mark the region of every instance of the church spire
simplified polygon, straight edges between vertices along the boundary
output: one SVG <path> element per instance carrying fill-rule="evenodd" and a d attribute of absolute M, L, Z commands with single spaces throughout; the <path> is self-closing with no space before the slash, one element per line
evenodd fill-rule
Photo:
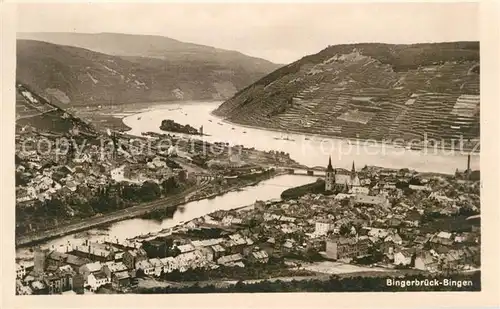
<path fill-rule="evenodd" d="M 326 171 L 329 172 L 333 172 L 333 169 L 331 161 L 331 156 L 329 156 L 329 161 Z"/>

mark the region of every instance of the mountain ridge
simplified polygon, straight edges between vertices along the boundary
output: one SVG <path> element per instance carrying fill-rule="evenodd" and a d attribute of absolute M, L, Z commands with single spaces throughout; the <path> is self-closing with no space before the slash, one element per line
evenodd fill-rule
<path fill-rule="evenodd" d="M 238 60 L 224 63 L 223 59 L 209 62 L 203 60 L 204 54 L 198 54 L 196 59 L 187 60 L 178 58 L 173 60 L 164 60 L 156 58 L 135 56 L 116 56 L 98 52 L 85 48 L 55 44 L 43 41 L 17 39 L 17 79 L 34 89 L 38 93 L 47 95 L 50 100 L 62 106 L 89 104 L 94 105 L 163 101 L 202 100 L 222 100 L 230 97 L 235 93 L 274 69 L 274 65 L 265 69 L 254 70 L 238 65 Z"/>
<path fill-rule="evenodd" d="M 445 42 L 402 45 L 370 43 L 336 45 L 328 47 L 316 54 L 306 56 L 295 62 L 274 71 L 238 92 L 215 110 L 214 114 L 236 123 L 263 127 L 285 131 L 289 130 L 340 137 L 382 140 L 400 138 L 406 140 L 423 138 L 424 132 L 430 138 L 455 138 L 462 134 L 466 139 L 479 137 L 479 42 Z M 425 113 L 433 114 L 434 118 L 426 116 Z"/>
<path fill-rule="evenodd" d="M 71 46 L 83 48 L 110 55 L 119 56 L 135 56 L 162 59 L 169 57 L 174 57 L 169 60 L 176 60 L 180 57 L 190 60 L 200 61 L 200 59 L 221 64 L 224 61 L 245 61 L 245 66 L 250 66 L 254 61 L 260 71 L 262 69 L 268 73 L 270 68 L 275 69 L 281 66 L 281 64 L 275 64 L 265 59 L 247 55 L 238 51 L 225 49 L 189 42 L 183 42 L 179 40 L 164 36 L 158 35 L 144 35 L 106 32 L 98 33 L 75 33 L 53 32 L 22 32 L 17 35 L 18 39 L 26 39 L 42 41 L 55 44 Z M 209 57 L 202 53 L 210 53 Z"/>

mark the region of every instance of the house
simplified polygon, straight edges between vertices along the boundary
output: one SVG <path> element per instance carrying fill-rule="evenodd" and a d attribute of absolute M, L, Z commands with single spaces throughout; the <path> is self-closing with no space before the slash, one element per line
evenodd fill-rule
<path fill-rule="evenodd" d="M 439 202 L 445 204 L 451 203 L 455 201 L 453 200 L 455 199 L 449 198 L 447 196 L 439 194 L 439 192 L 432 192 L 429 196 L 428 198 Z"/>
<path fill-rule="evenodd" d="M 34 198 L 34 197 L 30 195 L 26 192 L 24 193 L 16 194 L 16 201 L 17 203 L 21 203 L 33 200 Z"/>
<path fill-rule="evenodd" d="M 448 232 L 440 232 L 435 235 L 431 237 L 430 242 L 436 245 L 446 246 L 450 246 L 454 243 L 453 242 L 452 234 Z"/>
<path fill-rule="evenodd" d="M 156 276 L 160 276 L 164 268 L 164 264 L 162 263 L 160 259 L 156 258 L 151 258 L 153 259 L 149 259 L 149 263 L 151 264 L 154 269 L 154 275 Z"/>
<path fill-rule="evenodd" d="M 210 247 L 212 249 L 213 253 L 213 259 L 215 259 L 215 260 L 219 258 L 225 254 L 225 249 L 219 244 L 217 244 Z"/>
<path fill-rule="evenodd" d="M 196 250 L 200 251 L 199 252 L 203 254 L 204 258 L 208 261 L 213 261 L 214 259 L 214 252 L 212 248 L 210 247 L 202 247 Z"/>
<path fill-rule="evenodd" d="M 351 194 L 339 193 L 336 196 L 335 194 L 334 200 L 338 201 L 351 198 L 352 196 Z"/>
<path fill-rule="evenodd" d="M 130 285 L 132 281 L 132 277 L 129 271 L 128 270 L 124 270 L 122 271 L 116 272 L 112 274 L 111 280 L 112 286 L 116 289 L 126 287 Z"/>
<path fill-rule="evenodd" d="M 400 219 L 392 217 L 386 220 L 386 225 L 390 227 L 395 228 L 401 226 L 402 222 Z"/>
<path fill-rule="evenodd" d="M 77 185 L 75 181 L 67 181 L 65 185 L 65 188 L 69 189 L 71 192 L 75 192 L 77 189 Z"/>
<path fill-rule="evenodd" d="M 180 254 L 190 252 L 195 250 L 195 247 L 191 244 L 183 244 L 185 245 L 181 245 L 177 246 L 177 249 L 182 253 Z"/>
<path fill-rule="evenodd" d="M 150 276 L 154 275 L 154 271 L 155 269 L 153 265 L 147 260 L 141 260 L 136 263 L 135 268 L 138 270 L 142 270 L 143 272 L 146 276 Z"/>
<path fill-rule="evenodd" d="M 427 252 L 423 252 L 419 254 L 418 254 L 415 259 L 415 264 L 414 268 L 420 270 L 431 272 L 436 272 L 438 269 L 438 259 L 434 257 L 431 253 Z"/>
<path fill-rule="evenodd" d="M 90 258 L 91 260 L 103 262 L 112 261 L 114 260 L 115 255 L 119 250 L 107 244 L 103 244 L 95 242 L 86 241 L 84 245 L 73 246 L 73 251 L 75 255 L 84 256 Z"/>
<path fill-rule="evenodd" d="M 160 261 L 163 265 L 163 272 L 165 273 L 169 273 L 176 269 L 177 264 L 175 258 L 171 257 L 166 257 L 161 259 L 160 260 Z"/>
<path fill-rule="evenodd" d="M 33 294 L 33 290 L 28 286 L 23 285 L 23 284 L 20 279 L 16 280 L 16 295 L 31 295 Z"/>
<path fill-rule="evenodd" d="M 390 233 L 384 240 L 384 242 L 391 242 L 395 244 L 400 245 L 402 244 L 402 239 L 400 235 L 396 233 Z"/>
<path fill-rule="evenodd" d="M 379 195 L 377 196 L 373 196 L 362 194 L 358 194 L 354 196 L 354 201 L 353 199 L 354 206 L 378 206 L 387 207 L 389 206 L 389 202 L 387 198 L 387 197 Z"/>
<path fill-rule="evenodd" d="M 235 217 L 231 215 L 227 215 L 229 216 L 226 216 L 222 219 L 221 224 L 225 226 L 228 226 L 242 224 L 243 220 L 240 218 L 235 218 Z"/>
<path fill-rule="evenodd" d="M 88 275 L 87 280 L 86 286 L 88 286 L 92 292 L 96 291 L 98 288 L 106 284 L 110 283 L 110 278 L 101 270 L 102 271 L 95 272 Z"/>
<path fill-rule="evenodd" d="M 233 234 L 228 237 L 230 238 L 225 245 L 226 249 L 226 251 L 234 254 L 239 253 L 243 253 L 243 249 L 248 246 L 247 239 L 242 236 L 239 234 Z"/>
<path fill-rule="evenodd" d="M 17 263 L 16 264 L 16 278 L 19 279 L 23 279 L 26 275 L 26 268 L 24 266 Z"/>
<path fill-rule="evenodd" d="M 71 290 L 73 288 L 72 283 L 72 277 L 67 274 L 57 273 L 50 273 L 43 278 L 45 284 L 48 288 L 48 293 L 51 294 L 59 294 L 65 291 Z"/>
<path fill-rule="evenodd" d="M 419 212 L 415 210 L 412 210 L 407 212 L 405 217 L 404 220 L 407 226 L 414 227 L 418 227 L 422 216 Z"/>
<path fill-rule="evenodd" d="M 231 266 L 234 264 L 242 261 L 243 257 L 241 254 L 234 254 L 230 255 L 227 255 L 222 257 L 217 260 L 217 264 L 223 265 L 226 266 Z"/>
<path fill-rule="evenodd" d="M 384 239 L 389 235 L 389 231 L 385 230 L 387 229 L 375 228 L 369 228 L 368 235 L 368 236 L 373 237 L 380 239 Z"/>
<path fill-rule="evenodd" d="M 72 254 L 67 253 L 63 253 L 56 251 L 52 251 L 43 256 L 43 263 L 48 269 L 49 267 L 53 270 L 65 265 L 70 265 L 73 269 L 78 270 L 82 266 L 92 261 L 89 260 L 89 259 Z M 36 267 L 36 262 L 35 265 Z"/>
<path fill-rule="evenodd" d="M 127 266 L 122 262 L 117 262 L 112 261 L 105 263 L 103 266 L 103 270 L 110 279 L 114 273 L 128 270 Z"/>
<path fill-rule="evenodd" d="M 474 238 L 471 233 L 463 233 L 455 235 L 454 240 L 455 243 L 474 242 L 473 241 Z"/>
<path fill-rule="evenodd" d="M 147 254 L 143 248 L 139 249 L 126 250 L 123 255 L 122 258 L 123 263 L 127 266 L 128 269 L 133 269 L 136 267 L 136 263 L 140 261 L 148 259 L 147 258 Z"/>
<path fill-rule="evenodd" d="M 48 286 L 44 283 L 44 280 L 34 280 L 31 284 L 31 288 L 33 292 L 34 295 L 38 295 L 49 294 L 49 290 Z"/>
<path fill-rule="evenodd" d="M 283 244 L 283 248 L 284 248 L 290 251 L 291 250 L 293 249 L 295 245 L 295 241 L 292 239 L 286 239 L 286 240 Z"/>
<path fill-rule="evenodd" d="M 401 250 L 395 253 L 394 254 L 394 264 L 396 265 L 403 266 L 407 266 L 411 264 L 412 260 L 413 253 L 409 250 Z"/>
<path fill-rule="evenodd" d="M 322 220 L 315 222 L 315 229 L 314 234 L 317 235 L 326 235 L 329 231 L 333 231 L 335 227 L 335 225 L 329 221 L 327 220 Z"/>
<path fill-rule="evenodd" d="M 71 254 L 66 254 L 66 259 L 65 263 L 70 266 L 77 272 L 79 271 L 80 267 L 91 262 L 91 260 L 87 258 Z"/>
<path fill-rule="evenodd" d="M 464 253 L 462 250 L 451 250 L 447 252 L 442 259 L 443 263 L 448 266 L 455 266 L 459 264 L 463 259 Z"/>
<path fill-rule="evenodd" d="M 96 273 L 102 270 L 102 264 L 99 262 L 95 262 L 93 263 L 89 263 L 84 265 L 79 268 L 79 273 L 83 276 L 85 284 L 86 285 L 88 285 L 88 276 L 93 273 Z"/>
<path fill-rule="evenodd" d="M 251 253 L 250 258 L 251 261 L 259 263 L 267 263 L 269 260 L 269 256 L 266 251 L 260 250 L 259 251 L 255 251 Z"/>
<path fill-rule="evenodd" d="M 193 251 L 178 255 L 175 259 L 177 264 L 177 269 L 178 267 L 179 271 L 183 272 L 191 268 L 194 268 L 201 267 L 205 266 L 208 262 L 204 254 L 199 250 L 195 250 L 197 251 Z"/>
<path fill-rule="evenodd" d="M 425 236 L 419 235 L 417 236 L 416 236 L 413 242 L 416 244 L 422 245 L 428 242 L 430 237 L 429 236 Z"/>
<path fill-rule="evenodd" d="M 326 249 L 325 253 L 328 258 L 335 260 L 346 259 L 350 259 L 365 255 L 368 253 L 369 243 L 369 239 L 364 239 L 359 241 L 355 238 L 336 237 L 334 238 L 326 240 Z"/>
<path fill-rule="evenodd" d="M 411 190 L 420 191 L 431 191 L 431 188 L 429 186 L 425 185 L 414 185 L 410 184 L 409 187 Z"/>
<path fill-rule="evenodd" d="M 356 187 L 352 187 L 351 192 L 353 194 L 355 194 L 368 195 L 370 191 L 368 187 L 354 186 Z"/>

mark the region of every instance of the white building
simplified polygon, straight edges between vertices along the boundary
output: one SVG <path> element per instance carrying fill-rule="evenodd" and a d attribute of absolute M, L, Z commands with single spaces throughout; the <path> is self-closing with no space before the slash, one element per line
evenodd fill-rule
<path fill-rule="evenodd" d="M 354 186 L 353 188 L 352 186 L 351 192 L 354 194 L 361 194 L 368 195 L 370 191 L 368 187 Z"/>
<path fill-rule="evenodd" d="M 412 254 L 408 251 L 401 251 L 394 254 L 394 263 L 395 265 L 406 266 L 411 264 L 412 256 Z"/>
<path fill-rule="evenodd" d="M 106 285 L 104 284 L 110 283 L 110 278 L 108 278 L 104 272 L 100 271 L 99 272 L 93 273 L 90 274 L 87 279 L 87 284 L 90 288 L 91 291 L 95 291 L 101 286 Z"/>
<path fill-rule="evenodd" d="M 333 230 L 334 228 L 334 224 L 331 223 L 326 221 L 317 221 L 319 222 L 315 222 L 315 229 L 314 234 L 319 236 L 326 235 L 328 232 Z"/>
<path fill-rule="evenodd" d="M 169 273 L 176 269 L 177 269 L 177 264 L 175 258 L 171 257 L 161 258 L 160 260 L 163 265 L 163 272 L 165 273 Z"/>
<path fill-rule="evenodd" d="M 136 269 L 141 270 L 143 271 L 145 275 L 149 276 L 154 275 L 154 271 L 155 269 L 153 265 L 147 260 L 143 260 L 136 263 Z"/>

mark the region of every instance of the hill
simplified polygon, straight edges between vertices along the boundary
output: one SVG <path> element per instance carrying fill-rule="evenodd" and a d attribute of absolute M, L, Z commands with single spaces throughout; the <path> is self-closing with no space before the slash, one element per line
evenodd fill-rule
<path fill-rule="evenodd" d="M 110 55 L 78 47 L 54 44 L 40 41 L 17 39 L 17 79 L 26 84 L 38 92 L 47 94 L 54 103 L 66 105 L 109 104 L 178 100 L 217 100 L 229 98 L 238 90 L 247 86 L 279 66 L 264 60 L 253 58 L 234 52 L 221 53 L 217 52 L 208 53 L 198 50 L 191 55 L 181 51 L 177 55 L 174 50 L 169 51 L 169 56 L 164 59 L 153 58 L 144 56 L 145 53 L 134 55 L 130 52 L 123 56 Z M 225 54 L 233 55 L 233 58 L 225 57 Z M 137 43 L 137 45 L 148 46 L 144 44 Z"/>
<path fill-rule="evenodd" d="M 16 85 L 16 131 L 20 131 L 28 127 L 34 128 L 38 131 L 43 132 L 49 132 L 59 134 L 80 134 L 93 136 L 97 134 L 95 128 L 68 112 L 48 102 L 47 99 L 39 95 L 24 84 L 17 82 Z"/>
<path fill-rule="evenodd" d="M 132 57 L 154 58 L 162 60 L 167 60 L 169 64 L 186 65 L 195 64 L 200 65 L 219 66 L 233 70 L 241 69 L 256 74 L 261 73 L 261 77 L 282 66 L 263 59 L 248 56 L 236 51 L 226 50 L 203 45 L 183 42 L 168 37 L 153 35 L 138 35 L 114 33 L 97 33 L 93 34 L 79 33 L 67 33 L 46 32 L 42 33 L 17 33 L 18 39 L 25 39 L 43 41 L 55 44 L 78 47 L 110 55 Z"/>
<path fill-rule="evenodd" d="M 214 113 L 236 123 L 292 131 L 362 139 L 422 139 L 425 133 L 428 138 L 445 139 L 458 138 L 461 134 L 466 139 L 479 137 L 479 42 L 455 42 L 449 43 L 398 45 L 371 43 L 330 46 L 316 54 L 308 56 L 273 72 L 241 91 L 221 105 Z"/>

